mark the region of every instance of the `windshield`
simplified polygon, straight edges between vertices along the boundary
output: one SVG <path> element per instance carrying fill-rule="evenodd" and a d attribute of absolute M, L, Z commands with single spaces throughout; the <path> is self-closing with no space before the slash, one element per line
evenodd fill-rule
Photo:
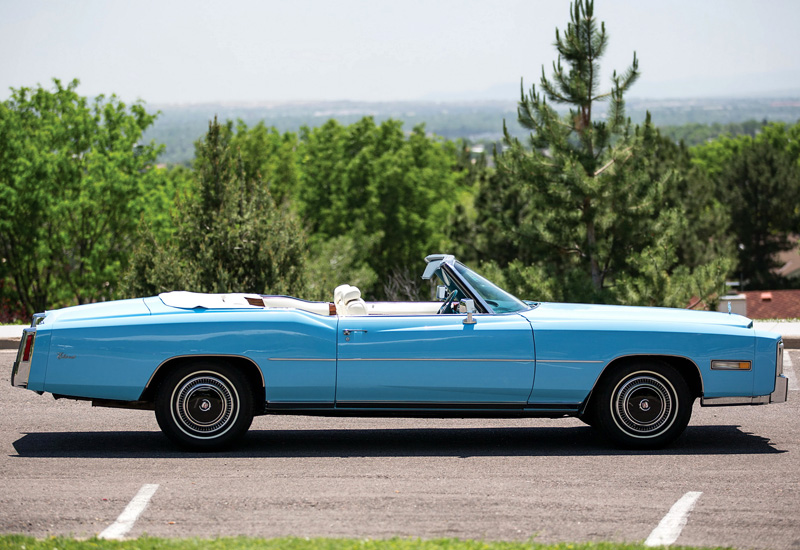
<path fill-rule="evenodd" d="M 505 313 L 516 312 L 530 309 L 530 307 L 526 304 L 512 295 L 501 289 L 488 280 L 468 268 L 459 262 L 455 262 L 454 266 L 458 272 L 474 291 L 478 293 L 491 308 L 496 313 Z"/>

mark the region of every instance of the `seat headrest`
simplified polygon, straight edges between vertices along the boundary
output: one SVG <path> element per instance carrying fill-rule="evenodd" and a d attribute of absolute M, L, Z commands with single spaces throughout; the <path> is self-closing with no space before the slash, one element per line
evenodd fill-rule
<path fill-rule="evenodd" d="M 348 284 L 342 284 L 344 285 L 337 286 L 334 291 L 334 303 L 340 303 L 342 299 L 343 294 L 352 286 Z"/>
<path fill-rule="evenodd" d="M 351 286 L 343 292 L 342 297 L 342 303 L 347 304 L 352 301 L 360 299 L 361 295 L 360 290 L 356 287 Z"/>

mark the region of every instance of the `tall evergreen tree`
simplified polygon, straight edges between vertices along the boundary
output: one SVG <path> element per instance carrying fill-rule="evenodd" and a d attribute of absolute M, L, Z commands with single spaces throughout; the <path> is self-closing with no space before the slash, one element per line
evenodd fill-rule
<path fill-rule="evenodd" d="M 546 77 L 543 68 L 538 91 L 534 85 L 527 94 L 523 90 L 518 109 L 518 122 L 531 132 L 528 147 L 505 131 L 508 151 L 497 157 L 497 184 L 500 224 L 513 251 L 511 275 L 519 273 L 517 290 L 572 301 L 624 302 L 658 305 L 686 305 L 692 295 L 709 295 L 718 289 L 728 267 L 723 261 L 712 268 L 677 270 L 676 247 L 684 220 L 678 213 L 665 207 L 666 191 L 674 182 L 673 172 L 658 165 L 654 153 L 662 142 L 649 117 L 641 127 L 633 127 L 625 115 L 624 95 L 639 77 L 638 61 L 634 52 L 632 64 L 621 74 L 613 73 L 609 91 L 599 91 L 600 62 L 609 41 L 604 24 L 596 22 L 592 0 L 578 0 L 571 5 L 571 20 L 563 34 L 556 29 L 555 46 L 558 52 L 551 79 Z M 608 103 L 605 118 L 597 116 L 600 102 Z M 562 117 L 552 105 L 568 105 L 568 112 Z"/>

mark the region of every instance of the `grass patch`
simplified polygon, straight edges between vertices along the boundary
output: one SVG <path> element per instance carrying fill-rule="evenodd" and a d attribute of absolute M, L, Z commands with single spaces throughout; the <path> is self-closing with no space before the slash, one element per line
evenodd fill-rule
<path fill-rule="evenodd" d="M 1 535 L 0 540 L 0 550 L 189 550 L 374 550 L 647 550 L 643 543 L 630 544 L 603 542 L 599 543 L 562 543 L 549 545 L 530 542 L 491 542 L 470 540 L 448 539 L 423 540 L 409 538 L 373 539 L 297 538 L 293 537 L 266 539 L 243 537 L 232 537 L 208 539 L 170 539 L 147 537 L 123 541 L 111 541 L 95 539 L 80 540 L 64 537 L 53 537 L 41 539 L 18 535 Z M 691 550 L 695 547 L 671 547 L 675 550 L 684 549 Z"/>

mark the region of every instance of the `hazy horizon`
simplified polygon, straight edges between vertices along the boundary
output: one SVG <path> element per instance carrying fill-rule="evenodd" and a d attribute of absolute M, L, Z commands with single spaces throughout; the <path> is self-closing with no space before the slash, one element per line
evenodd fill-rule
<path fill-rule="evenodd" d="M 556 26 L 563 31 L 569 20 L 568 3 L 512 0 L 488 4 L 472 0 L 428 2 L 409 0 L 401 4 L 357 0 L 284 2 L 243 0 L 226 3 L 142 0 L 134 4 L 115 1 L 81 0 L 70 2 L 33 1 L 0 3 L 0 100 L 9 96 L 9 87 L 51 86 L 52 78 L 80 80 L 79 94 L 90 96 L 113 93 L 127 101 L 141 99 L 150 104 L 265 103 L 340 101 L 379 102 L 517 100 L 521 78 L 526 88 L 538 83 L 543 65 L 548 76 L 556 56 L 553 44 Z M 800 3 L 788 0 L 765 3 L 748 0 L 675 1 L 662 3 L 603 0 L 595 3 L 596 19 L 604 21 L 611 40 L 603 64 L 602 90 L 608 88 L 612 71 L 625 72 L 636 50 L 642 77 L 627 96 L 631 99 L 734 97 L 800 97 L 800 56 L 796 56 L 796 28 L 800 20 Z"/>

